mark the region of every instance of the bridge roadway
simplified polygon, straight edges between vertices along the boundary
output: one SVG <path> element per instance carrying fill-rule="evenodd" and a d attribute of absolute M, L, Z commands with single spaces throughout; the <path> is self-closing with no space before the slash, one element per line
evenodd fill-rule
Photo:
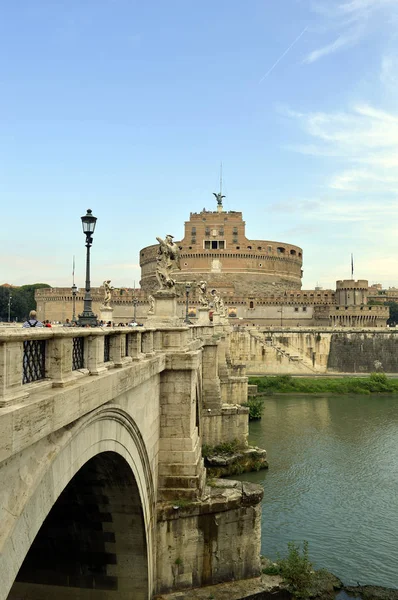
<path fill-rule="evenodd" d="M 156 593 L 256 575 L 259 569 L 261 491 L 248 484 L 206 486 L 201 447 L 203 442 L 212 445 L 237 438 L 246 441 L 248 430 L 248 409 L 240 405 L 247 399 L 247 380 L 243 365 L 234 365 L 230 355 L 229 326 L 180 327 L 167 326 L 155 328 L 79 329 L 70 328 L 30 329 L 5 328 L 0 334 L 0 600 L 32 599 L 148 600 Z"/>

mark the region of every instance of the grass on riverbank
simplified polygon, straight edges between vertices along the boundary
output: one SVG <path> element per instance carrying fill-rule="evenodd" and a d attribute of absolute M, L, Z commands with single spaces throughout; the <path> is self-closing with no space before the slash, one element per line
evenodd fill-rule
<path fill-rule="evenodd" d="M 270 377 L 249 377 L 249 384 L 257 385 L 258 393 L 260 394 L 271 395 L 275 393 L 296 393 L 317 394 L 321 393 L 342 394 L 398 393 L 398 379 L 390 379 L 383 373 L 373 373 L 367 377 L 321 378 L 294 378 L 289 375 L 285 375 Z"/>

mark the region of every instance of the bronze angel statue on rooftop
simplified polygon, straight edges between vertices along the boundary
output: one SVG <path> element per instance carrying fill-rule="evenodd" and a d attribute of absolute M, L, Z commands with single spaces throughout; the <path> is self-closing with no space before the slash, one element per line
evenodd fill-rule
<path fill-rule="evenodd" d="M 217 200 L 217 203 L 220 207 L 222 204 L 222 199 L 226 197 L 224 194 L 223 196 L 221 192 L 217 193 L 213 193 Z"/>
<path fill-rule="evenodd" d="M 171 272 L 175 269 L 181 269 L 180 262 L 180 256 L 179 247 L 173 241 L 173 235 L 168 234 L 164 240 L 159 237 L 155 238 L 159 241 L 159 246 L 156 261 L 157 261 L 156 276 L 160 286 L 160 290 L 167 289 L 175 289 L 175 281 L 171 276 Z"/>

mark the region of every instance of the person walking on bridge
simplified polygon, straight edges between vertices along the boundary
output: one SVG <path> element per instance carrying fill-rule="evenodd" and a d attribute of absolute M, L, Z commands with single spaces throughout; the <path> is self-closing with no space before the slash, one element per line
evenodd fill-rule
<path fill-rule="evenodd" d="M 37 314 L 35 310 L 31 310 L 29 314 L 29 319 L 23 323 L 23 327 L 26 328 L 31 327 L 43 327 L 43 323 L 36 319 L 37 315 Z"/>

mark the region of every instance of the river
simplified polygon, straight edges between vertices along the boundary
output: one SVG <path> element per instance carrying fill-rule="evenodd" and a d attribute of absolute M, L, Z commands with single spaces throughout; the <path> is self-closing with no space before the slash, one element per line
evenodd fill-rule
<path fill-rule="evenodd" d="M 398 397 L 386 395 L 351 395 L 322 397 L 285 395 L 266 398 L 263 420 L 250 423 L 250 443 L 267 449 L 270 469 L 245 475 L 239 478 L 259 483 L 265 489 L 262 510 L 262 554 L 275 559 L 278 553 L 286 554 L 287 542 L 308 540 L 311 560 L 317 568 L 323 567 L 333 572 L 347 584 L 371 584 L 398 588 Z"/>

